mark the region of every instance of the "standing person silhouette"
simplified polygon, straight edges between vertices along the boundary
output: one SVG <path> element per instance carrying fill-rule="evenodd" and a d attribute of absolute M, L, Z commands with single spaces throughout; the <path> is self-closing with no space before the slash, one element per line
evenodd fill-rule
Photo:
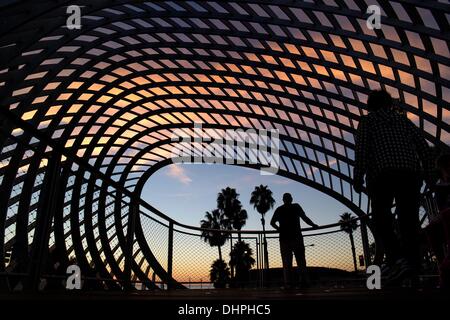
<path fill-rule="evenodd" d="M 359 193 L 363 191 L 364 177 L 371 202 L 375 231 L 378 235 L 386 255 L 386 267 L 382 269 L 382 275 L 393 284 L 408 278 L 412 280 L 416 280 L 420 267 L 420 247 L 419 238 L 420 224 L 419 219 L 420 191 L 424 177 L 428 184 L 432 185 L 431 175 L 434 168 L 433 157 L 431 150 L 419 130 L 405 115 L 398 112 L 393 108 L 393 99 L 384 89 L 370 92 L 367 103 L 368 115 L 362 117 L 357 130 L 355 140 L 354 190 Z M 394 230 L 393 215 L 391 211 L 395 198 L 396 212 L 398 216 L 398 240 Z"/>
<path fill-rule="evenodd" d="M 292 203 L 293 199 L 290 193 L 285 193 L 283 196 L 283 202 L 285 203 L 276 209 L 270 223 L 273 228 L 279 231 L 280 250 L 281 252 L 283 267 L 283 273 L 285 288 L 289 288 L 292 287 L 292 265 L 293 253 L 295 255 L 297 266 L 300 270 L 301 278 L 301 286 L 308 286 L 307 272 L 305 256 L 305 248 L 300 223 L 300 218 L 302 218 L 306 223 L 315 228 L 319 227 L 309 219 L 299 204 L 295 203 Z"/>

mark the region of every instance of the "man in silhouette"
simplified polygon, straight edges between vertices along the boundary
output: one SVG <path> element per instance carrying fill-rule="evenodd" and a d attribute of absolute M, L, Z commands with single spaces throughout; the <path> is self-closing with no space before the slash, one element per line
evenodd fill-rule
<path fill-rule="evenodd" d="M 283 196 L 283 202 L 285 203 L 276 209 L 270 223 L 273 228 L 279 231 L 279 237 L 283 268 L 284 283 L 286 288 L 290 288 L 292 285 L 291 279 L 293 254 L 295 254 L 297 265 L 300 270 L 301 280 L 301 286 L 307 286 L 308 284 L 305 254 L 305 248 L 300 223 L 300 218 L 304 220 L 306 223 L 315 228 L 319 227 L 309 219 L 299 204 L 295 203 L 292 203 L 293 199 L 290 193 L 285 193 Z"/>
<path fill-rule="evenodd" d="M 406 116 L 401 114 L 393 108 L 393 101 L 388 92 L 381 90 L 371 92 L 368 98 L 367 106 L 369 113 L 361 118 L 356 134 L 355 143 L 354 190 L 359 193 L 363 191 L 364 177 L 371 202 L 375 230 L 378 235 L 386 255 L 386 267 L 382 269 L 382 275 L 386 276 L 388 281 L 395 280 L 401 281 L 407 278 L 415 279 L 420 265 L 419 234 L 420 228 L 419 217 L 420 191 L 424 177 L 428 184 L 432 184 L 431 174 L 434 168 L 433 157 L 431 150 L 419 130 Z M 395 198 L 397 216 L 399 239 L 395 236 L 392 209 Z"/>

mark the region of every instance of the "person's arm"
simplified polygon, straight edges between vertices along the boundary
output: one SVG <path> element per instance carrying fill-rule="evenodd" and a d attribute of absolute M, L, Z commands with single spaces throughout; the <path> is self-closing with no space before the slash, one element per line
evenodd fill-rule
<path fill-rule="evenodd" d="M 314 228 L 316 228 L 319 226 L 313 222 L 309 217 L 307 217 L 304 211 L 300 205 L 298 205 L 299 215 L 303 221 L 304 221 L 309 225 Z"/>
<path fill-rule="evenodd" d="M 366 120 L 363 116 L 360 121 L 355 136 L 355 159 L 353 175 L 353 187 L 356 192 L 361 193 L 363 189 L 364 180 L 364 176 L 367 170 L 367 166 L 368 158 L 367 160 L 368 146 L 368 130 Z"/>
<path fill-rule="evenodd" d="M 275 223 L 279 222 L 279 217 L 278 217 L 279 215 L 278 208 L 277 208 L 274 213 L 270 222 L 270 224 L 275 230 L 279 231 L 279 226 Z"/>

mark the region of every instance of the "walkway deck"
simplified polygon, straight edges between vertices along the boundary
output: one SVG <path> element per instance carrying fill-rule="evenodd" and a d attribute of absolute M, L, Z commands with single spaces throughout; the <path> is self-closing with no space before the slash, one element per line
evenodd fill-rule
<path fill-rule="evenodd" d="M 363 301 L 374 300 L 446 300 L 450 301 L 450 292 L 444 292 L 438 289 L 413 289 L 401 288 L 377 290 L 368 290 L 364 288 L 313 288 L 309 289 L 294 289 L 290 290 L 274 289 L 254 289 L 192 290 L 155 291 L 117 292 L 82 292 L 84 291 L 64 292 L 20 293 L 0 294 L 0 300 L 38 300 L 42 301 L 49 300 L 53 301 L 58 300 L 62 301 L 67 300 L 136 300 L 159 301 L 218 301 L 222 302 L 231 301 L 273 301 L 300 300 L 311 301 L 318 300 L 323 301 L 346 300 Z"/>

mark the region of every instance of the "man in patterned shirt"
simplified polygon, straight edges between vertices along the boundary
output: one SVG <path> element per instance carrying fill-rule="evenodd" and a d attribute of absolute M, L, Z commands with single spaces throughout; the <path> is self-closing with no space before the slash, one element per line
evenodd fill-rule
<path fill-rule="evenodd" d="M 408 277 L 417 275 L 420 265 L 419 233 L 420 227 L 419 219 L 420 191 L 424 177 L 428 184 L 434 167 L 432 152 L 418 128 L 404 115 L 393 109 L 392 97 L 385 91 L 379 90 L 370 92 L 367 104 L 369 114 L 361 118 L 357 131 L 355 141 L 354 190 L 362 193 L 365 175 L 367 191 L 371 201 L 375 230 L 385 251 L 387 269 L 389 274 L 388 278 L 399 280 Z M 391 209 L 395 200 L 398 225 L 399 242 L 396 236 Z"/>

